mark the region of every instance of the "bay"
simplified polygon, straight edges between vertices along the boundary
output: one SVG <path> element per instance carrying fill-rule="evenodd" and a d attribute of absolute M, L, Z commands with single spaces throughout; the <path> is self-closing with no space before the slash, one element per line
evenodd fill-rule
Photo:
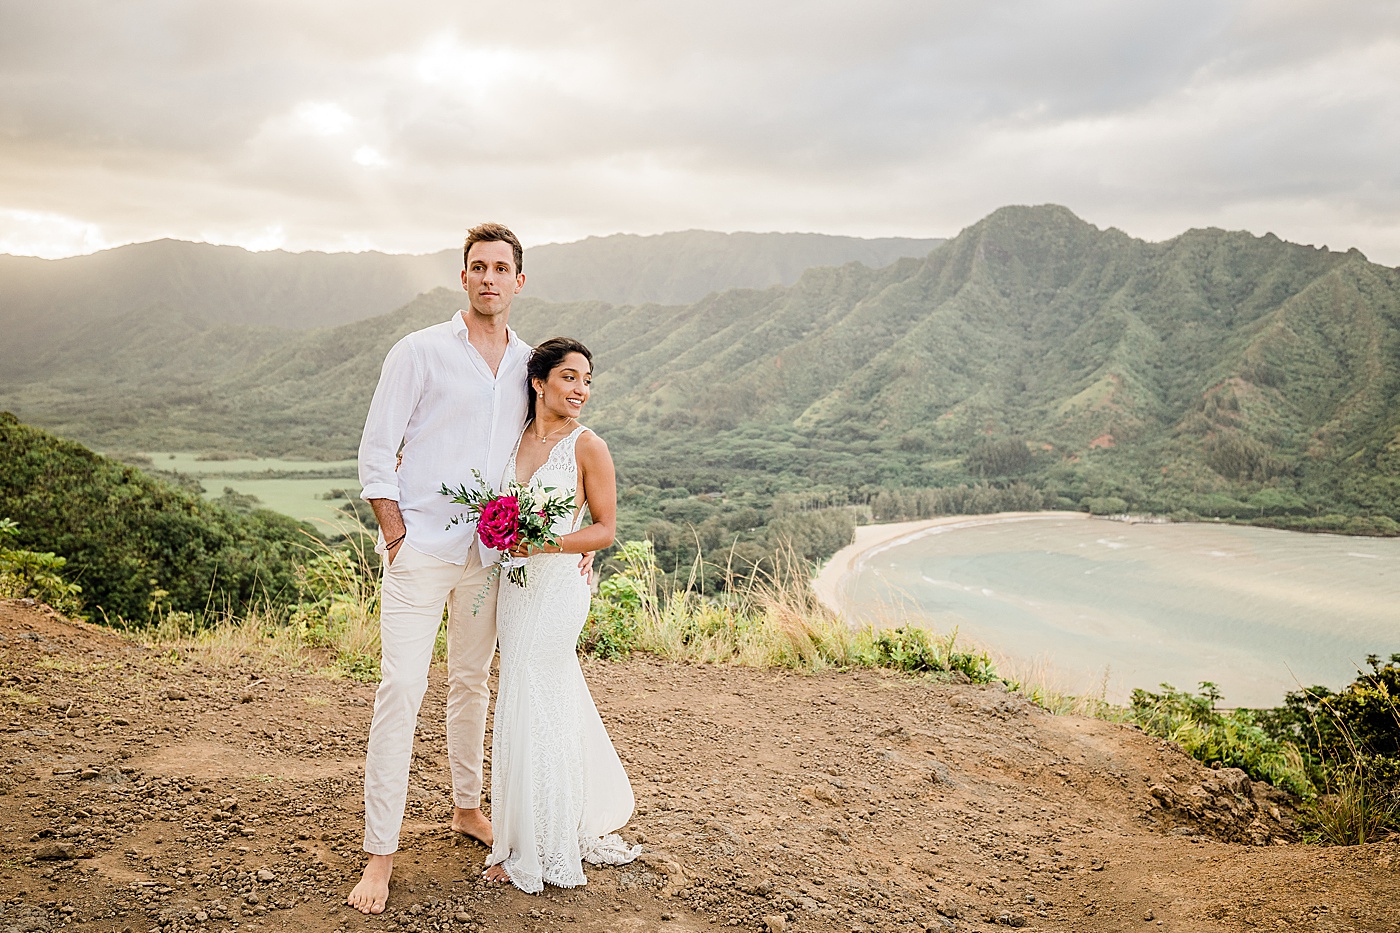
<path fill-rule="evenodd" d="M 1277 706 L 1286 691 L 1317 683 L 1336 688 L 1352 681 L 1368 654 L 1400 653 L 1400 539 L 1319 535 L 1208 523 L 1153 524 L 1023 516 L 999 520 L 970 519 L 927 529 L 867 551 L 852 564 L 841 599 L 848 619 L 885 625 L 913 615 L 936 630 L 952 630 L 1002 656 L 1011 670 L 1047 669 L 1059 687 L 1123 702 L 1134 687 L 1154 688 L 1162 682 L 1193 689 L 1204 680 L 1219 685 L 1229 706 Z"/>

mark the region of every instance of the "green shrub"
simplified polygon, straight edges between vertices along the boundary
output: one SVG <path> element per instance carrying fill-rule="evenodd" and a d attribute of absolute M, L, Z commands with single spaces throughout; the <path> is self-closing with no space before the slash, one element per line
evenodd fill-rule
<path fill-rule="evenodd" d="M 1304 813 L 1309 823 L 1323 841 L 1354 843 L 1371 839 L 1381 830 L 1400 830 L 1400 654 L 1394 654 L 1384 663 L 1375 654 L 1367 658 L 1368 671 L 1360 671 L 1353 683 L 1336 692 L 1320 685 L 1288 693 L 1282 706 L 1261 714 L 1261 724 L 1274 737 L 1297 744 L 1302 750 L 1308 776 L 1321 795 Z"/>
<path fill-rule="evenodd" d="M 635 606 L 630 608 L 618 604 L 600 593 L 600 598 L 593 600 L 587 619 L 579 639 L 579 648 L 583 653 L 607 660 L 618 660 L 630 655 L 636 644 L 638 631 L 638 624 Z"/>
<path fill-rule="evenodd" d="M 878 631 L 874 636 L 872 645 L 875 665 L 916 673 L 940 671 L 945 669 L 941 658 L 934 645 L 930 643 L 927 631 L 910 626 Z"/>
<path fill-rule="evenodd" d="M 69 615 L 75 616 L 82 612 L 81 587 L 64 579 L 63 573 L 67 563 L 65 559 L 50 552 L 37 552 L 9 547 L 7 542 L 19 537 L 19 525 L 8 518 L 0 518 L 0 598 L 29 597 L 40 600 Z"/>
<path fill-rule="evenodd" d="M 1095 515 L 1120 515 L 1128 512 L 1130 508 L 1129 503 L 1123 499 L 1116 497 L 1109 496 L 1107 497 L 1090 497 L 1083 500 L 1082 505 Z"/>
<path fill-rule="evenodd" d="M 1193 757 L 1205 763 L 1242 769 L 1253 778 L 1266 781 L 1300 795 L 1312 793 L 1312 787 L 1297 747 L 1290 742 L 1271 736 L 1258 722 L 1250 710 L 1223 710 L 1216 708 L 1221 695 L 1214 684 L 1203 681 L 1199 695 L 1177 690 L 1164 683 L 1158 693 L 1134 689 L 1126 717 L 1149 733 L 1178 743 Z"/>

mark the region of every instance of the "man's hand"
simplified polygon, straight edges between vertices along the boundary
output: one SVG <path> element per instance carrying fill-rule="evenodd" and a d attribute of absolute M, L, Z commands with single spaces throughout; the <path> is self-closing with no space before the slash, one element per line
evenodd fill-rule
<path fill-rule="evenodd" d="M 593 582 L 593 565 L 595 553 L 591 551 L 581 553 L 579 564 L 580 574 L 587 580 L 591 586 Z"/>
<path fill-rule="evenodd" d="M 387 548 L 385 557 L 388 565 L 392 563 L 402 545 L 406 531 L 398 501 L 387 499 L 375 498 L 368 500 L 373 510 L 380 528 L 380 532 L 385 542 L 397 542 L 394 546 Z"/>

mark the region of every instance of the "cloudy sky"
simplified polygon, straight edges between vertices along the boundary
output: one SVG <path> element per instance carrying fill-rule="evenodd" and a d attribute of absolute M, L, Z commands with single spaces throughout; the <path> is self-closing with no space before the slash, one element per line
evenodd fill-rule
<path fill-rule="evenodd" d="M 1374 261 L 1400 265 L 1400 3 L 1338 0 L 868 1 L 470 0 L 404 3 L 285 1 L 0 0 L 0 251 L 56 257 L 165 236 L 266 248 L 429 252 L 455 244 L 468 224 L 491 218 L 510 223 L 528 244 L 621 232 L 652 233 L 681 229 L 813 231 L 860 235 L 949 236 L 1003 204 L 1060 202 L 1091 222 L 1159 240 L 1198 226 L 1220 226 L 1344 249 L 1356 245 Z"/>

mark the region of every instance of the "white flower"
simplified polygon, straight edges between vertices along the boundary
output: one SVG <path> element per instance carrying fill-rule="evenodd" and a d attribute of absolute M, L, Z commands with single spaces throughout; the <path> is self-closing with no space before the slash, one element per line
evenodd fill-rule
<path fill-rule="evenodd" d="M 531 487 L 532 501 L 539 507 L 543 507 L 547 504 L 564 504 L 572 500 L 572 495 L 568 492 L 557 487 L 546 487 L 536 484 Z"/>

